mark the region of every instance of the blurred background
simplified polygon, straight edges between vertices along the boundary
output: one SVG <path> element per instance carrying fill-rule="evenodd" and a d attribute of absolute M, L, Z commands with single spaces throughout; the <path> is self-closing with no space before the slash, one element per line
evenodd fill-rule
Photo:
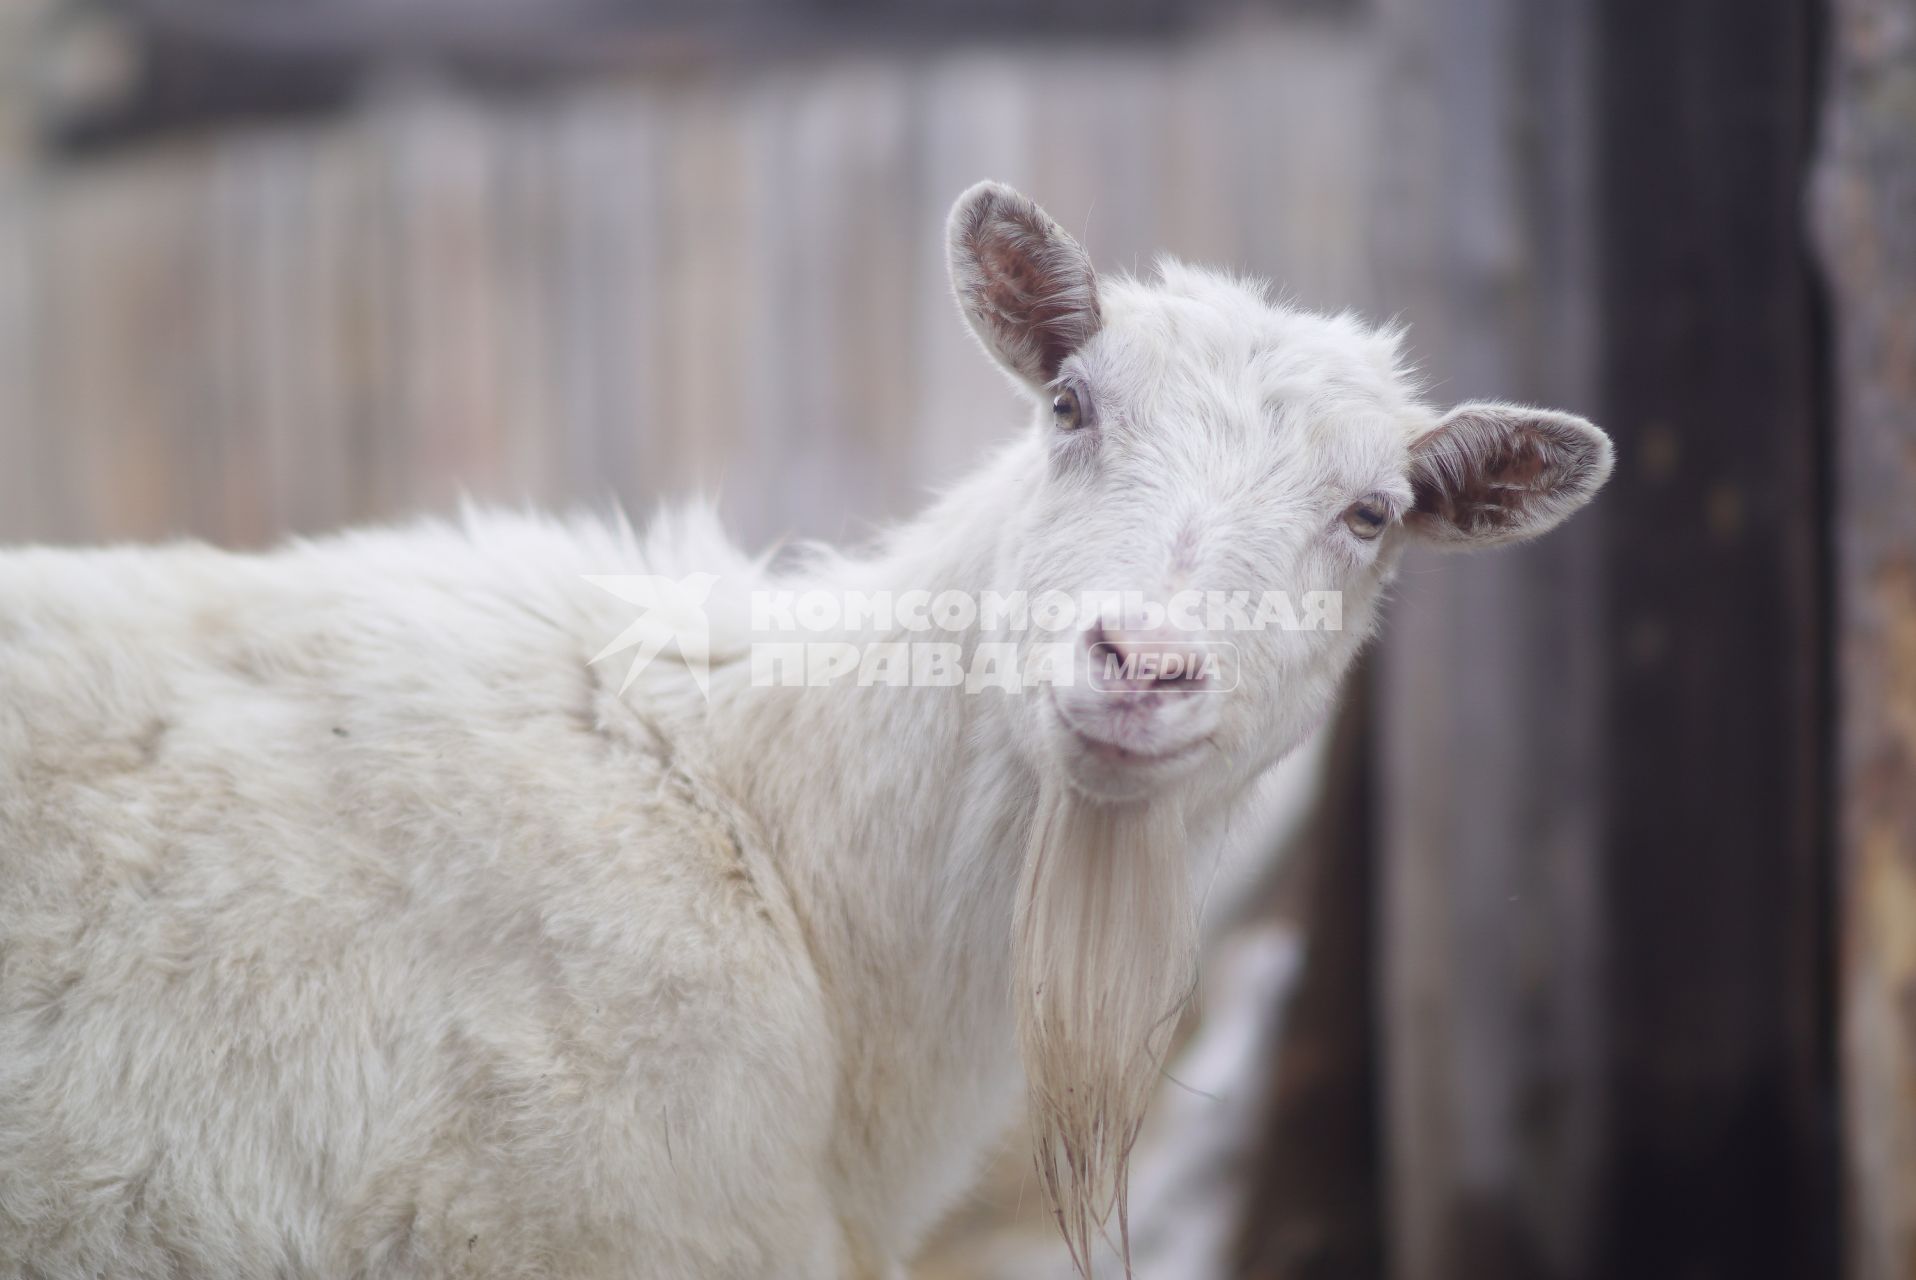
<path fill-rule="evenodd" d="M 1877 1280 L 1916 1276 L 1916 0 L 156 0 L 8 0 L 0 9 L 0 540 L 84 542 L 193 536 L 235 547 L 486 500 L 649 509 L 660 497 L 708 491 L 742 538 L 857 537 L 967 469 L 1023 412 L 963 332 L 943 280 L 941 217 L 965 185 L 995 176 L 1036 196 L 1110 270 L 1146 269 L 1160 251 L 1269 276 L 1301 304 L 1404 318 L 1436 400 L 1521 399 L 1588 413 L 1617 438 L 1619 473 L 1592 510 L 1537 546 L 1473 559 L 1415 559 L 1336 732 L 1299 770 L 1309 816 L 1279 826 L 1219 932 L 1203 1010 L 1141 1150 L 1133 1219 L 1141 1275 L 1420 1280 Z M 923 1260 L 922 1277 L 1057 1276 L 1063 1264 L 1015 1148 Z"/>

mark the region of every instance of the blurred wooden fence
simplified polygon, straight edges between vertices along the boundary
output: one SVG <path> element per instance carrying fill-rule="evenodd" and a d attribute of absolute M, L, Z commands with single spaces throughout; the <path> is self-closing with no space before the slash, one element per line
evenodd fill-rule
<path fill-rule="evenodd" d="M 1162 248 L 1281 276 L 1302 298 L 1341 304 L 1364 296 L 1370 111 L 1367 51 L 1344 30 L 1309 26 L 1279 33 L 1263 28 L 1182 47 L 983 49 L 941 56 L 809 58 L 757 67 L 654 72 L 637 82 L 497 102 L 399 83 L 345 120 L 264 131 L 239 129 L 71 164 L 43 163 L 0 174 L 0 459 L 0 538 L 114 538 L 194 534 L 237 543 L 450 505 L 459 494 L 550 503 L 618 498 L 641 510 L 655 497 L 708 488 L 746 536 L 858 532 L 862 521 L 906 511 L 1020 420 L 1014 397 L 971 347 L 943 286 L 942 215 L 957 192 L 984 175 L 1026 184 L 1066 217 L 1107 267 L 1144 269 Z"/>

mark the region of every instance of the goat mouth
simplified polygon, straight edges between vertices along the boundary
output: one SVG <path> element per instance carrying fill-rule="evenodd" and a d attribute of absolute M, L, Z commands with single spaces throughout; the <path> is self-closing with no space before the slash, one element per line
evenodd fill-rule
<path fill-rule="evenodd" d="M 1074 721 L 1052 690 L 1049 699 L 1054 715 L 1080 748 L 1102 763 L 1129 766 L 1148 766 L 1161 765 L 1183 759 L 1201 750 L 1207 742 L 1204 738 L 1172 745 L 1160 750 L 1139 749 L 1091 732 Z"/>

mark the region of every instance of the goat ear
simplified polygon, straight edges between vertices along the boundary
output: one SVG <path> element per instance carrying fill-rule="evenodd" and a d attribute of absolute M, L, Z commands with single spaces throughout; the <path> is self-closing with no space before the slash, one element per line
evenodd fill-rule
<path fill-rule="evenodd" d="M 1589 500 L 1611 473 L 1613 452 L 1609 438 L 1591 423 L 1567 413 L 1494 403 L 1468 403 L 1451 410 L 1439 426 L 1412 444 L 1410 477 L 1415 501 L 1406 526 L 1427 541 L 1444 545 L 1484 547 L 1528 539 L 1553 528 Z"/>
<path fill-rule="evenodd" d="M 984 181 L 960 196 L 948 220 L 948 259 L 953 288 L 970 327 L 985 346 L 1011 373 L 1035 389 L 1054 380 L 1064 360 L 1098 332 L 1101 320 L 1095 273 L 1084 250 L 1033 201 L 1005 185 Z"/>

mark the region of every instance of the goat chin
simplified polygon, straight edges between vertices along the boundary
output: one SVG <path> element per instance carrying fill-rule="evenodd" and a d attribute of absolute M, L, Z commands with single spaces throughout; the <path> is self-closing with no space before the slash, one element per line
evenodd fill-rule
<path fill-rule="evenodd" d="M 1174 803 L 1105 803 L 1087 797 L 1062 782 L 1043 784 L 1016 900 L 1014 946 L 1018 1025 L 1039 1179 L 1080 1270 L 1088 1274 L 1094 1234 L 1107 1229 L 1115 1208 L 1118 1247 L 1128 1266 L 1128 1236 L 1124 1207 L 1128 1159 L 1175 1026 L 1194 984 L 1196 932 L 1180 816 Z"/>

